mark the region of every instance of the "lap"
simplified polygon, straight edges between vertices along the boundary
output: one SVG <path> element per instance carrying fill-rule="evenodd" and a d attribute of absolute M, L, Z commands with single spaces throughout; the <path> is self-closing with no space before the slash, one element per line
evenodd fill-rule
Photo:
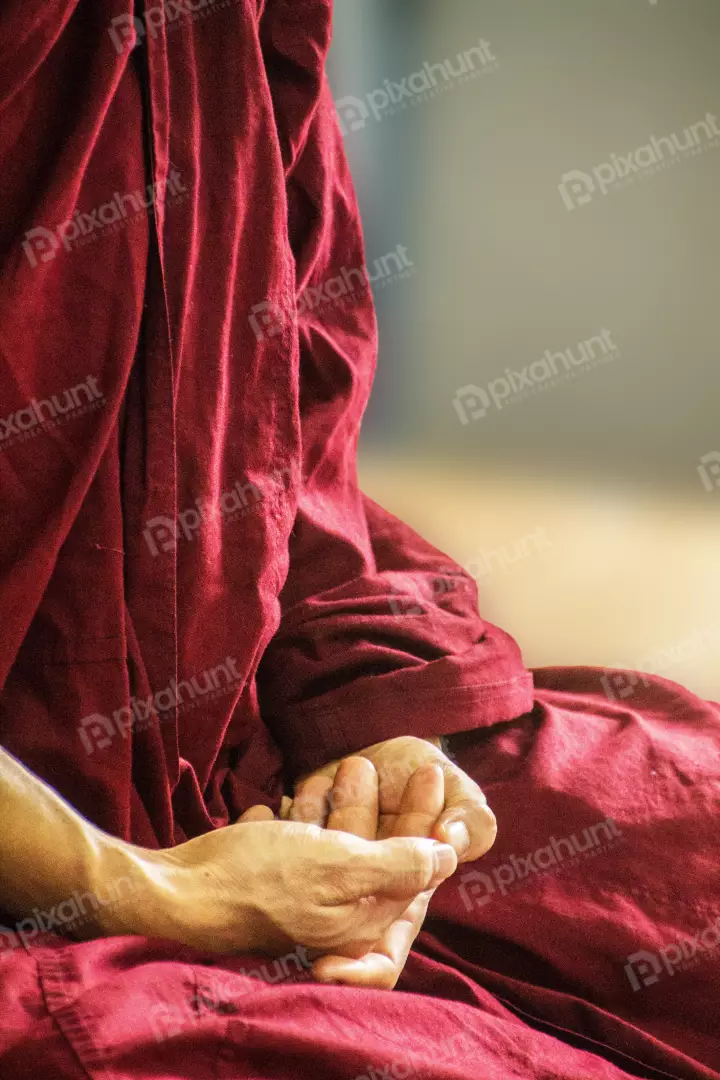
<path fill-rule="evenodd" d="M 498 844 L 481 862 L 464 867 L 436 893 L 429 921 L 395 993 L 315 985 L 299 952 L 278 960 L 205 956 L 169 943 L 130 938 L 71 943 L 59 939 L 5 953 L 0 963 L 0 1059 L 4 1080 L 186 1078 L 376 1080 L 410 1077 L 443 1080 L 520 1077 L 534 1078 L 712 1077 L 720 1067 L 720 1012 L 715 1002 L 720 958 L 720 908 L 714 858 L 720 764 L 720 709 L 656 679 L 613 701 L 601 687 L 602 672 L 552 669 L 537 673 L 536 708 L 525 717 L 456 739 L 456 759 L 482 784 L 499 819 Z"/>
<path fill-rule="evenodd" d="M 452 955 L 454 965 L 532 1017 L 619 1045 L 632 1045 L 642 1058 L 646 1046 L 661 1044 L 720 1067 L 720 882 L 717 867 L 717 837 L 720 802 L 720 707 L 703 701 L 667 680 L 607 675 L 600 670 L 574 668 L 537 671 L 535 710 L 518 720 L 462 736 L 455 743 L 456 762 L 481 784 L 498 818 L 498 840 L 485 858 L 461 870 L 437 893 L 423 946 L 431 957 Z"/>
<path fill-rule="evenodd" d="M 542 1031 L 479 985 L 415 955 L 411 961 L 411 975 L 417 985 L 412 993 L 331 987 L 287 978 L 271 983 L 238 969 L 258 961 L 211 958 L 145 939 L 128 938 L 36 949 L 13 965 L 11 977 L 4 980 L 3 997 L 7 1001 L 23 981 L 25 993 L 10 1011 L 24 1022 L 11 1040 L 0 1039 L 3 1080 L 151 1080 L 295 1080 L 308 1077 L 319 1080 L 505 1080 L 509 1077 L 560 1080 L 618 1080 L 635 1074 L 621 1055 L 598 1053 L 591 1043 L 576 1046 L 554 1032 Z M 707 1074 L 690 1070 L 675 1075 L 696 1078 Z M 42 1000 L 29 989 L 36 977 Z"/>

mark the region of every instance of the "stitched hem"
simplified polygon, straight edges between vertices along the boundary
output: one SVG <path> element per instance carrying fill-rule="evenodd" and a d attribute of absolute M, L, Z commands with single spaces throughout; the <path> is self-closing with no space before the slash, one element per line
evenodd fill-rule
<path fill-rule="evenodd" d="M 474 684 L 418 691 L 390 688 L 382 698 L 358 693 L 355 702 L 333 709 L 316 710 L 304 704 L 301 709 L 289 711 L 278 726 L 285 738 L 283 748 L 293 773 L 307 772 L 378 742 L 403 735 L 434 736 L 449 735 L 514 719 L 530 711 L 533 705 L 533 682 L 531 673 L 524 673 L 511 679 L 493 684 Z"/>

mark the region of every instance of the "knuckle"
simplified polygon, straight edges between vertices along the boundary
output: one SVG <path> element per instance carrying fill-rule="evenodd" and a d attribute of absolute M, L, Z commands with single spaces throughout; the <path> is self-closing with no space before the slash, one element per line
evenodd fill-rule
<path fill-rule="evenodd" d="M 424 890 L 434 875 L 435 866 L 433 853 L 429 847 L 421 843 L 411 843 L 406 871 L 407 884 L 419 893 Z"/>
<path fill-rule="evenodd" d="M 486 805 L 477 808 L 475 816 L 479 830 L 486 836 L 490 837 L 494 840 L 497 833 L 497 820 L 492 810 Z"/>
<path fill-rule="evenodd" d="M 304 821 L 312 821 L 321 816 L 324 811 L 324 800 L 317 795 L 309 794 L 302 794 L 296 798 L 293 807 L 293 815 L 297 820 Z"/>

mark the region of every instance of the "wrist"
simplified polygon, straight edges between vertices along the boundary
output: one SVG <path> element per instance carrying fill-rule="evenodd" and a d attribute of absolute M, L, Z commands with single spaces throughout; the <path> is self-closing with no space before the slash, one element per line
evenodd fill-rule
<path fill-rule="evenodd" d="M 233 952 L 264 948 L 268 933 L 263 916 L 243 887 L 244 874 L 228 896 L 227 890 L 216 879 L 215 863 L 221 866 L 225 850 L 215 851 L 219 833 L 208 833 L 171 849 L 151 850 L 116 842 L 106 848 L 98 865 L 99 880 L 94 890 L 111 899 L 98 913 L 98 932 L 104 936 L 133 935 L 169 939 L 203 951 Z M 237 849 L 233 856 L 242 858 Z"/>
<path fill-rule="evenodd" d="M 94 910 L 90 921 L 95 932 L 102 936 L 138 935 L 150 937 L 180 938 L 180 921 L 177 915 L 176 891 L 172 864 L 164 850 L 145 849 L 108 837 L 106 842 L 102 844 L 93 863 L 87 894 Z"/>

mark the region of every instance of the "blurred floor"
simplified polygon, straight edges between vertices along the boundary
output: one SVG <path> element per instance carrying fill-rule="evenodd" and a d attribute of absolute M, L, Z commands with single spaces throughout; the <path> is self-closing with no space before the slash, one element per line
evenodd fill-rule
<path fill-rule="evenodd" d="M 468 569 L 478 581 L 482 615 L 510 632 L 520 644 L 527 666 L 587 664 L 653 672 L 684 685 L 706 698 L 720 701 L 720 492 L 692 496 L 666 494 L 605 482 L 442 464 L 416 457 L 394 457 L 376 450 L 362 454 L 360 472 L 363 490 Z"/>

